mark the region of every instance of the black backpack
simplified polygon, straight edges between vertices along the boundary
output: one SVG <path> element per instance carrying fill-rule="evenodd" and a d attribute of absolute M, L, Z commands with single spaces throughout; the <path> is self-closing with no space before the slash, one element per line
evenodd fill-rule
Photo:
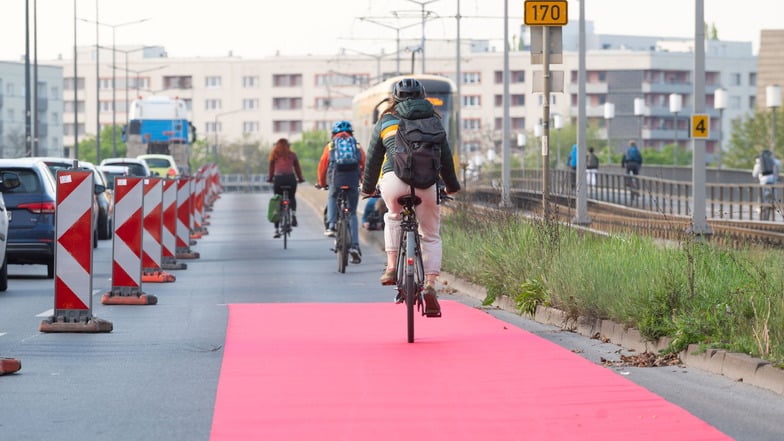
<path fill-rule="evenodd" d="M 439 177 L 441 166 L 441 145 L 446 141 L 446 133 L 439 117 L 434 115 L 423 119 L 408 119 L 400 117 L 395 140 L 395 148 L 393 162 L 395 174 L 403 181 L 417 188 L 428 188 L 435 184 Z"/>
<path fill-rule="evenodd" d="M 770 175 L 774 173 L 775 165 L 774 160 L 772 154 L 769 150 L 765 150 L 760 154 L 760 159 L 761 173 L 765 176 Z"/>

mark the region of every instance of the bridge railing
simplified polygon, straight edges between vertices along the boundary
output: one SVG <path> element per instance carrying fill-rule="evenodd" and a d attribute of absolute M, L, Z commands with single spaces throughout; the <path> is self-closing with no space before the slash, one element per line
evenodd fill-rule
<path fill-rule="evenodd" d="M 629 176 L 612 171 L 597 173 L 595 185 L 588 185 L 588 200 L 622 205 L 667 215 L 691 216 L 693 212 L 692 182 L 671 180 L 639 175 L 632 181 Z M 751 220 L 784 221 L 784 184 L 764 185 L 753 183 L 706 183 L 706 215 L 709 220 Z M 534 169 L 519 170 L 512 170 L 510 185 L 512 191 L 521 191 L 541 194 L 543 190 L 542 171 Z M 575 198 L 574 174 L 569 170 L 551 170 L 549 176 L 548 193 L 553 196 Z M 480 185 L 491 185 L 500 189 L 501 179 L 499 173 L 489 173 L 474 182 Z M 636 182 L 636 191 L 631 185 Z"/>
<path fill-rule="evenodd" d="M 266 174 L 252 174 L 248 175 L 244 174 L 222 174 L 220 183 L 224 191 L 229 192 L 253 192 L 272 191 L 272 184 L 266 182 L 267 176 Z"/>

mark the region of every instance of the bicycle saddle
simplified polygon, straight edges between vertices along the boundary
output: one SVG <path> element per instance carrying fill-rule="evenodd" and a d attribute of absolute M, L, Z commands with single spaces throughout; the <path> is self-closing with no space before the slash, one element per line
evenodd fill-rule
<path fill-rule="evenodd" d="M 422 200 L 419 196 L 412 194 L 408 194 L 401 196 L 397 199 L 398 203 L 404 206 L 408 205 L 415 206 L 421 204 Z"/>

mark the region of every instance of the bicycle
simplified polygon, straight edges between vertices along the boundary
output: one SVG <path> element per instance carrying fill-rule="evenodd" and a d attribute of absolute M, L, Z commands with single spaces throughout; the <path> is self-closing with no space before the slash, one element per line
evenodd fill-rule
<path fill-rule="evenodd" d="M 396 303 L 406 303 L 407 338 L 409 343 L 414 343 L 414 315 L 415 309 L 428 317 L 440 317 L 442 314 L 426 314 L 423 294 L 425 279 L 419 231 L 419 226 L 416 216 L 415 207 L 422 203 L 422 199 L 415 194 L 415 190 L 412 185 L 411 193 L 399 197 L 398 202 L 402 205 L 401 218 L 401 234 L 397 260 L 397 273 L 396 282 L 398 293 L 396 297 Z M 438 189 L 439 201 L 453 199 Z"/>
<path fill-rule="evenodd" d="M 335 245 L 333 251 L 337 254 L 338 271 L 344 274 L 348 263 L 349 252 L 352 240 L 351 233 L 351 217 L 348 199 L 348 194 L 349 186 L 341 186 L 337 198 L 337 216 Z"/>
<path fill-rule="evenodd" d="M 631 170 L 627 170 L 626 185 L 629 190 L 629 194 L 631 199 L 631 204 L 635 203 L 639 196 L 639 183 L 635 173 Z"/>
<path fill-rule="evenodd" d="M 292 223 L 290 207 L 289 191 L 292 187 L 284 185 L 280 187 L 282 191 L 282 196 L 280 204 L 280 232 L 283 238 L 283 248 L 287 250 L 287 242 L 292 230 Z"/>

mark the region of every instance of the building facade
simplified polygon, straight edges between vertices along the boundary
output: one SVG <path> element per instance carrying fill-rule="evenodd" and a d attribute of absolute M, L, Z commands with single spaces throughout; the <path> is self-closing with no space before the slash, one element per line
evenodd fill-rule
<path fill-rule="evenodd" d="M 42 155 L 62 155 L 63 137 L 63 74 L 61 66 L 38 65 L 36 74 L 32 65 L 29 76 L 31 84 L 37 79 L 37 93 L 30 95 L 31 118 L 27 119 L 26 86 L 28 79 L 25 63 L 0 61 L 0 157 L 8 158 L 31 155 L 35 153 Z M 29 130 L 31 139 L 26 139 Z M 28 120 L 30 125 L 28 131 Z"/>
<path fill-rule="evenodd" d="M 64 144 L 73 144 L 74 135 L 94 134 L 98 127 L 126 124 L 128 102 L 134 98 L 162 94 L 186 100 L 198 137 L 212 144 L 241 141 L 269 145 L 281 136 L 297 140 L 304 131 L 327 130 L 336 119 L 351 119 L 353 95 L 399 70 L 420 72 L 416 54 L 371 56 L 343 51 L 333 55 L 277 56 L 260 59 L 245 59 L 233 56 L 206 58 L 169 58 L 162 47 L 101 48 L 96 70 L 96 47 L 84 47 L 78 52 L 75 81 L 73 59 L 46 62 L 61 67 L 65 77 L 62 91 Z M 618 152 L 628 139 L 638 139 L 643 146 L 657 148 L 674 142 L 689 149 L 689 121 L 693 100 L 693 41 L 688 39 L 590 35 L 586 59 L 587 123 Z M 461 81 L 461 152 L 498 150 L 502 145 L 504 56 L 482 44 L 472 44 L 470 51 L 461 55 L 458 69 L 454 44 L 429 44 L 427 55 L 427 71 Z M 705 144 L 709 156 L 718 151 L 720 140 L 729 138 L 730 120 L 742 118 L 755 108 L 758 94 L 757 57 L 752 54 L 751 42 L 706 41 L 706 111 L 711 117 L 711 135 Z M 509 53 L 511 140 L 522 134 L 533 140 L 543 119 L 543 96 L 532 92 L 533 74 L 542 67 L 532 64 L 526 47 Z M 563 72 L 564 88 L 551 94 L 550 109 L 568 125 L 577 122 L 578 58 L 575 35 L 563 34 L 563 62 L 550 68 Z M 728 90 L 729 105 L 720 111 L 713 106 L 713 94 L 719 87 Z M 670 112 L 669 99 L 674 93 L 682 97 L 680 113 Z M 605 103 L 613 103 L 615 111 L 612 120 L 604 118 Z M 634 98 L 641 98 L 645 104 L 641 113 L 635 113 Z"/>

